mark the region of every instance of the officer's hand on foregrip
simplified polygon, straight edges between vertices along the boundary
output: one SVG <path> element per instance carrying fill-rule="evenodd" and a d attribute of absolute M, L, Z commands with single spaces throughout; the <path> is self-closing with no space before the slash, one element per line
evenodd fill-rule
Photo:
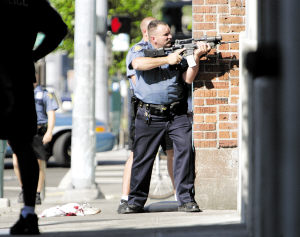
<path fill-rule="evenodd" d="M 203 55 L 207 54 L 211 49 L 211 48 L 210 44 L 200 41 L 201 42 L 197 42 L 197 49 L 194 51 L 194 55 L 197 57 L 201 57 Z"/>
<path fill-rule="evenodd" d="M 167 56 L 168 62 L 168 64 L 173 65 L 180 63 L 182 59 L 181 53 L 187 49 L 184 48 L 182 49 L 176 50 L 175 52 L 170 54 Z"/>

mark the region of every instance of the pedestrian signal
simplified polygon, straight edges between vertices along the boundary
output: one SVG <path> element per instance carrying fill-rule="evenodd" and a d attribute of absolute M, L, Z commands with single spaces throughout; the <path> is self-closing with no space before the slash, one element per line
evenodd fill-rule
<path fill-rule="evenodd" d="M 131 21 L 129 17 L 125 17 L 113 16 L 111 19 L 109 30 L 113 33 L 112 34 L 126 33 L 129 34 L 130 32 L 131 27 L 130 26 Z"/>

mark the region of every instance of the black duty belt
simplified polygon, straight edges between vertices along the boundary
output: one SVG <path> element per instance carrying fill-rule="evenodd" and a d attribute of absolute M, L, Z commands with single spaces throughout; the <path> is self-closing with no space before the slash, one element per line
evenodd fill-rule
<path fill-rule="evenodd" d="M 154 104 L 144 103 L 143 101 L 139 101 L 138 107 L 145 108 L 150 114 L 154 115 L 163 116 L 171 114 L 169 113 L 171 112 L 175 114 L 183 114 L 187 112 L 187 106 L 186 102 L 179 101 L 175 102 L 172 103 L 168 105 L 164 105 Z"/>

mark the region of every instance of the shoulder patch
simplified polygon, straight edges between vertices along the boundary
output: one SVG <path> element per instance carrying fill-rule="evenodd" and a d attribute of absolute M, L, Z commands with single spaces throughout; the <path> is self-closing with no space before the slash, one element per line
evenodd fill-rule
<path fill-rule="evenodd" d="M 134 48 L 134 52 L 137 52 L 141 50 L 142 48 L 142 46 L 138 45 L 137 44 Z"/>
<path fill-rule="evenodd" d="M 54 98 L 53 97 L 52 93 L 50 93 L 48 92 L 47 94 L 50 99 Z"/>
<path fill-rule="evenodd" d="M 43 98 L 43 92 L 40 91 L 36 93 L 35 98 L 40 100 L 41 99 Z"/>

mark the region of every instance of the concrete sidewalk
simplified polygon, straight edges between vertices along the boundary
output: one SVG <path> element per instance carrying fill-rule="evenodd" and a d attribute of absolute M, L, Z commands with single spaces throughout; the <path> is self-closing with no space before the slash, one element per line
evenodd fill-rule
<path fill-rule="evenodd" d="M 248 236 L 244 225 L 240 223 L 240 217 L 236 211 L 226 210 L 219 211 L 211 210 L 205 210 L 200 213 L 187 213 L 175 211 L 177 203 L 173 201 L 173 197 L 166 200 L 148 200 L 146 204 L 146 208 L 151 211 L 145 213 L 121 215 L 116 212 L 118 206 L 121 190 L 121 184 L 108 184 L 99 186 L 104 198 L 97 199 L 89 202 L 92 207 L 100 208 L 101 212 L 99 214 L 83 216 L 72 216 L 39 218 L 40 230 L 44 236 L 110 236 L 115 237 L 120 236 L 124 237 L 129 236 L 157 237 L 160 236 L 172 237 L 187 236 L 191 237 L 198 236 L 239 237 Z M 17 203 L 16 197 L 10 197 L 11 206 L 9 207 L 0 209 L 0 236 L 4 236 L 8 234 L 9 228 L 18 218 L 21 205 Z M 36 212 L 39 214 L 44 210 L 54 206 L 67 204 L 61 201 L 65 191 L 64 186 L 67 182 L 67 176 L 63 180 L 64 184 L 60 183 L 57 187 L 46 190 L 46 198 L 43 203 L 36 208 Z M 118 164 L 124 163 L 128 154 L 126 150 L 119 150 L 115 151 L 107 152 L 97 154 L 97 163 L 101 165 L 108 161 Z M 77 202 L 75 196 L 73 202 Z M 166 212 L 165 210 L 173 210 L 173 211 Z M 160 210 L 160 212 L 155 211 Z"/>

